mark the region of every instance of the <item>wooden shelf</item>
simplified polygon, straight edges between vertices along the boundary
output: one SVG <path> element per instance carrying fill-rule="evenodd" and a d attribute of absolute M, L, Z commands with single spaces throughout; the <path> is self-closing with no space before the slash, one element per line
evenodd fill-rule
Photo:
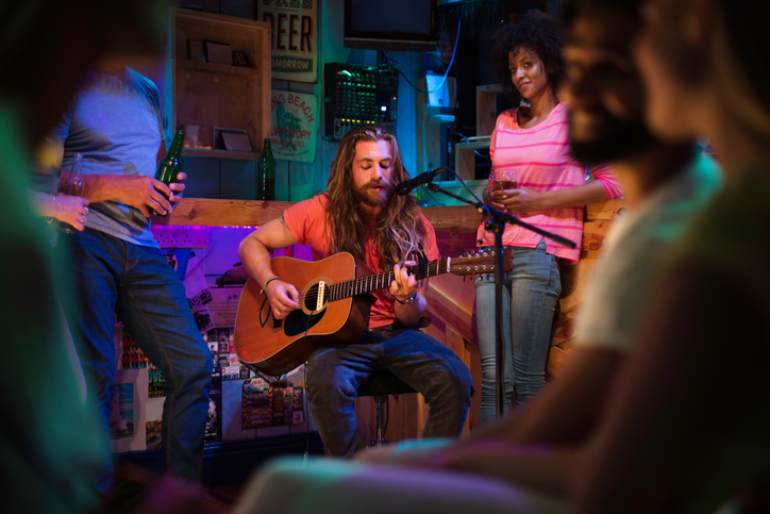
<path fill-rule="evenodd" d="M 211 148 L 218 146 L 213 140 L 214 129 L 222 127 L 246 131 L 254 152 L 230 152 L 222 150 L 185 149 L 182 155 L 207 158 L 254 160 L 261 151 L 264 138 L 269 137 L 271 124 L 271 69 L 270 24 L 263 22 L 183 9 L 174 9 L 175 17 L 172 54 L 173 61 L 174 105 L 173 126 L 195 125 L 199 127 L 199 139 L 196 145 Z M 192 60 L 187 52 L 190 41 L 202 42 L 215 41 L 247 55 L 249 67 Z"/>
<path fill-rule="evenodd" d="M 226 150 L 216 149 L 183 148 L 182 157 L 203 158 L 231 159 L 240 160 L 256 160 L 259 156 L 259 154 L 252 152 L 228 151 Z"/>
<path fill-rule="evenodd" d="M 476 86 L 476 136 L 491 135 L 493 131 L 498 112 L 498 98 L 505 93 L 502 84 L 489 84 Z"/>
<path fill-rule="evenodd" d="M 475 173 L 476 169 L 475 164 L 475 150 L 484 148 L 488 148 L 490 144 L 491 136 L 481 136 L 466 139 L 465 141 L 459 142 L 455 145 L 455 173 L 462 178 L 468 180 L 476 179 Z"/>
<path fill-rule="evenodd" d="M 258 69 L 251 67 L 227 65 L 223 64 L 203 62 L 189 60 L 177 61 L 178 72 L 200 72 L 218 74 L 237 75 L 252 78 L 257 77 L 258 73 Z"/>

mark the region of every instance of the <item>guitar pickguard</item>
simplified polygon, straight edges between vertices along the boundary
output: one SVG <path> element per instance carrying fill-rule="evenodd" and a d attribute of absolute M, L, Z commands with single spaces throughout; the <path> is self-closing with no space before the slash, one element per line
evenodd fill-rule
<path fill-rule="evenodd" d="M 258 312 L 260 325 L 263 327 L 272 321 L 272 329 L 281 329 L 282 324 L 284 334 L 289 337 L 305 333 L 322 319 L 324 312 L 320 312 L 317 314 L 307 314 L 301 310 L 297 310 L 293 311 L 283 320 L 276 319 L 272 314 L 269 303 L 266 296 L 265 296 Z"/>
<path fill-rule="evenodd" d="M 299 335 L 307 331 L 319 322 L 322 319 L 324 312 L 314 315 L 309 315 L 300 310 L 295 310 L 288 315 L 284 321 L 283 332 L 288 336 L 292 336 Z"/>

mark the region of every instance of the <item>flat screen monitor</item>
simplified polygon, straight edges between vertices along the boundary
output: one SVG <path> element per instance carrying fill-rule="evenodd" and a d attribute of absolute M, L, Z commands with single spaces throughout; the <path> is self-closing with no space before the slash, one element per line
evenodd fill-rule
<path fill-rule="evenodd" d="M 344 43 L 346 47 L 385 50 L 427 51 L 434 49 L 437 43 L 436 32 L 436 20 L 437 0 L 345 0 Z"/>
<path fill-rule="evenodd" d="M 428 103 L 428 107 L 443 109 L 453 109 L 456 104 L 456 83 L 454 77 L 446 77 L 446 79 L 441 75 L 426 73 L 426 83 L 425 81 Z"/>

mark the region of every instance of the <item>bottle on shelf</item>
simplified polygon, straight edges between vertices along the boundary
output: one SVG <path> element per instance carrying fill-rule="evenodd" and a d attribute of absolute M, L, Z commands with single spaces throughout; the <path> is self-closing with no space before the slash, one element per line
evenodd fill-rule
<path fill-rule="evenodd" d="M 275 199 L 275 162 L 272 151 L 270 138 L 264 138 L 263 149 L 257 164 L 257 175 L 256 200 L 271 201 Z"/>
<path fill-rule="evenodd" d="M 176 176 L 179 172 L 181 168 L 181 160 L 180 160 L 185 134 L 182 126 L 176 132 L 168 152 L 165 156 L 158 164 L 155 177 L 158 180 L 163 182 L 167 185 L 176 181 Z"/>

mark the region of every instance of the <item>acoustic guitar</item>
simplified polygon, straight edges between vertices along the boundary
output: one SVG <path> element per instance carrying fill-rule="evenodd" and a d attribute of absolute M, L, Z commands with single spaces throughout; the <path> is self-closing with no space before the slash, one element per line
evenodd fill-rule
<path fill-rule="evenodd" d="M 304 363 L 313 351 L 322 346 L 357 342 L 368 327 L 369 309 L 374 299 L 370 292 L 389 287 L 394 278 L 392 269 L 378 274 L 358 275 L 354 258 L 350 253 L 341 252 L 318 261 L 306 261 L 288 257 L 278 257 L 271 260 L 272 271 L 282 280 L 295 286 L 299 292 L 299 309 L 293 311 L 283 320 L 274 319 L 267 296 L 255 280 L 248 279 L 240 297 L 235 324 L 234 339 L 237 353 L 241 361 L 269 375 L 279 376 Z M 410 270 L 418 280 L 445 273 L 468 275 L 495 272 L 495 250 L 484 248 L 456 257 L 450 257 L 420 264 Z M 506 248 L 504 255 L 506 272 L 512 268 L 512 252 Z"/>

